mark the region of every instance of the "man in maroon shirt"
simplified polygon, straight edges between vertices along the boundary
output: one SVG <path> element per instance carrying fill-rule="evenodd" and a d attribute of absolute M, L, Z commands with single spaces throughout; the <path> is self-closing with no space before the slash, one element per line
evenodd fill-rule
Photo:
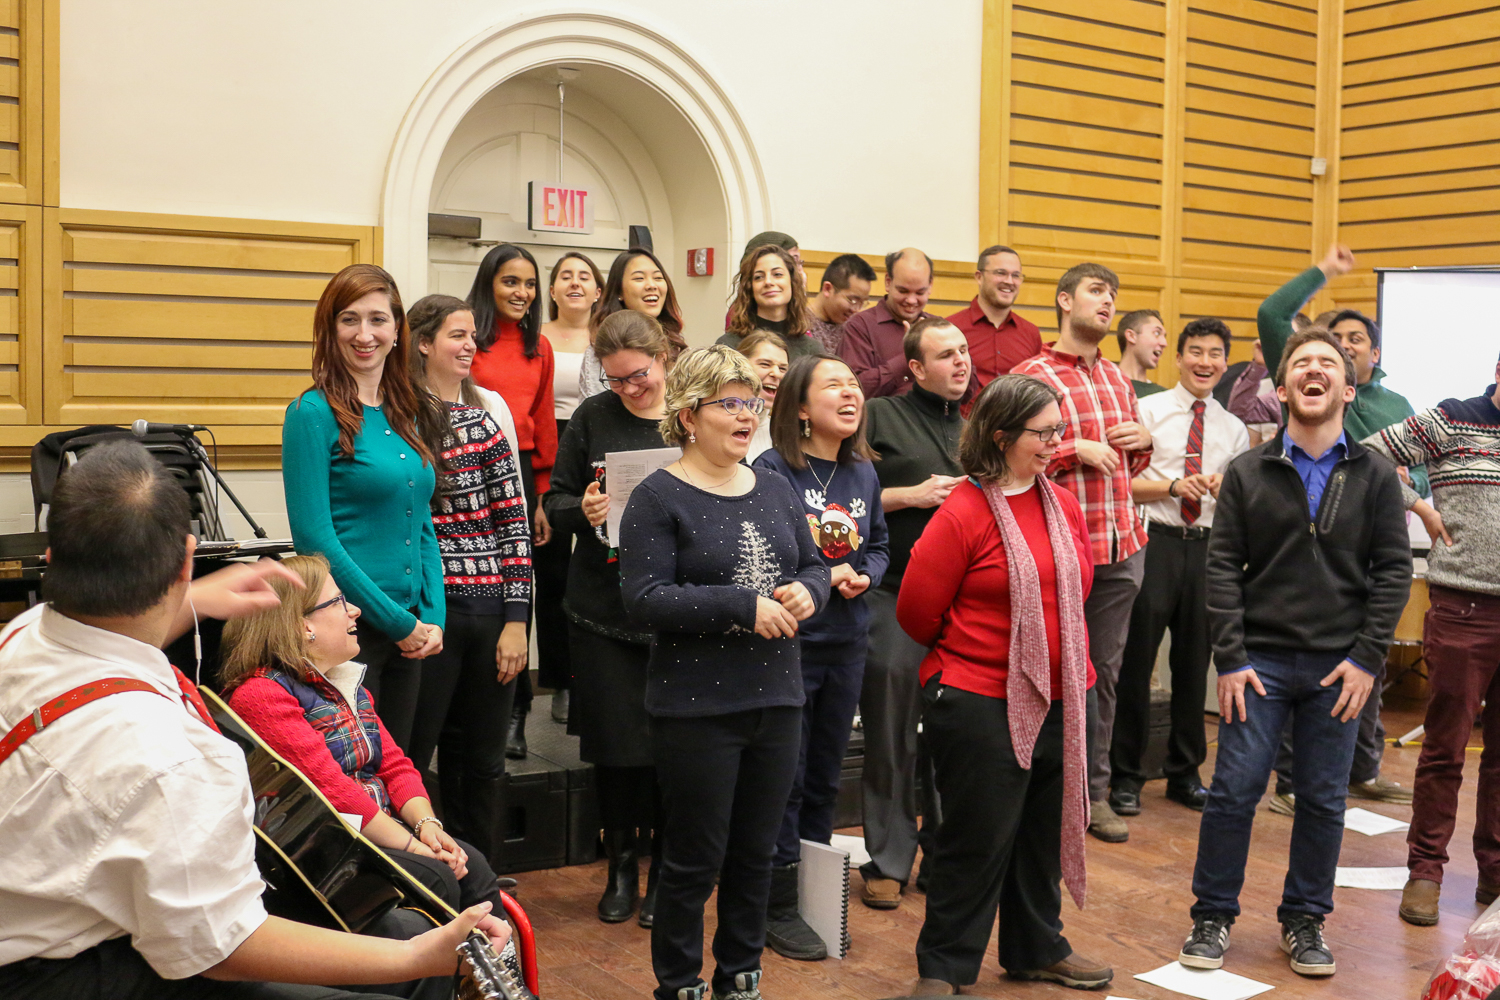
<path fill-rule="evenodd" d="M 839 353 L 858 378 L 866 398 L 904 394 L 912 387 L 912 376 L 907 364 L 903 343 L 906 330 L 921 318 L 935 318 L 925 311 L 934 278 L 933 262 L 926 254 L 912 247 L 886 255 L 886 296 L 872 308 L 856 314 L 848 319 Z"/>
<path fill-rule="evenodd" d="M 1042 344 L 1039 327 L 1012 311 L 1024 278 L 1019 255 L 1009 247 L 997 245 L 980 252 L 976 268 L 977 294 L 968 307 L 950 316 L 949 321 L 967 336 L 970 357 L 974 366 L 970 398 L 996 377 L 1009 373 L 1015 365 L 1042 352 Z"/>

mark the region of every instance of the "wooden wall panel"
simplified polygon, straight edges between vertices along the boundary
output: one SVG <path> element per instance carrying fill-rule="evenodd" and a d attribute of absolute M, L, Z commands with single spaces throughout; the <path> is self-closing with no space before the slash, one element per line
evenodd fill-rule
<path fill-rule="evenodd" d="M 55 46 L 55 39 L 49 39 L 48 15 L 56 0 L 12 0 L 0 4 L 0 203 L 41 205 L 44 200 L 44 166 L 47 159 L 45 146 L 57 138 L 47 135 L 48 99 L 55 101 L 55 94 L 48 95 L 45 85 L 49 43 Z"/>
<path fill-rule="evenodd" d="M 369 228 L 172 217 L 64 210 L 55 217 L 47 262 L 49 302 L 56 318 L 48 326 L 44 355 L 46 424 L 59 425 L 99 422 L 124 423 L 137 419 L 213 424 L 227 443 L 266 444 L 277 441 L 285 403 L 310 384 L 313 307 L 330 277 L 346 265 L 373 258 L 373 231 Z"/>

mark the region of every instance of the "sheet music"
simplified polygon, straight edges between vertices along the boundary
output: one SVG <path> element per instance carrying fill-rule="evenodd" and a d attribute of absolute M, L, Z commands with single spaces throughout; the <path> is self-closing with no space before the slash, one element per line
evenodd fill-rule
<path fill-rule="evenodd" d="M 605 489 L 611 500 L 606 522 L 608 545 L 619 546 L 619 528 L 631 494 L 636 486 L 651 474 L 682 457 L 680 448 L 648 449 L 607 453 L 605 457 Z"/>

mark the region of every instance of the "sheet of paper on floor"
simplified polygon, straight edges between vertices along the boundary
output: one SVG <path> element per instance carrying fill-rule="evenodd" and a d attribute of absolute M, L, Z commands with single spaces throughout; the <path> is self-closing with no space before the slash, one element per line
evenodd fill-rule
<path fill-rule="evenodd" d="M 1379 890 L 1403 890 L 1410 875 L 1407 867 L 1336 867 L 1335 886 Z"/>
<path fill-rule="evenodd" d="M 1345 828 L 1369 836 L 1374 836 L 1390 832 L 1406 831 L 1410 823 L 1357 807 L 1347 808 L 1345 815 Z"/>
<path fill-rule="evenodd" d="M 865 847 L 864 838 L 850 835 L 832 834 L 830 845 L 848 852 L 851 867 L 857 867 L 872 860 Z"/>
<path fill-rule="evenodd" d="M 1138 974 L 1133 978 L 1202 1000 L 1247 1000 L 1272 989 L 1271 985 L 1258 982 L 1223 970 L 1204 970 L 1190 969 L 1175 961 L 1149 972 Z"/>

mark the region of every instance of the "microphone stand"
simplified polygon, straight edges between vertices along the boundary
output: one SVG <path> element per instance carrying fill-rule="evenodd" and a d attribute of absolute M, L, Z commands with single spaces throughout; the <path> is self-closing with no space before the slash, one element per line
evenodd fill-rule
<path fill-rule="evenodd" d="M 210 474 L 252 529 L 255 537 L 265 540 L 268 536 L 266 530 L 257 523 L 213 464 L 207 452 L 195 433 L 183 429 L 175 431 L 183 440 L 189 451 Z"/>

